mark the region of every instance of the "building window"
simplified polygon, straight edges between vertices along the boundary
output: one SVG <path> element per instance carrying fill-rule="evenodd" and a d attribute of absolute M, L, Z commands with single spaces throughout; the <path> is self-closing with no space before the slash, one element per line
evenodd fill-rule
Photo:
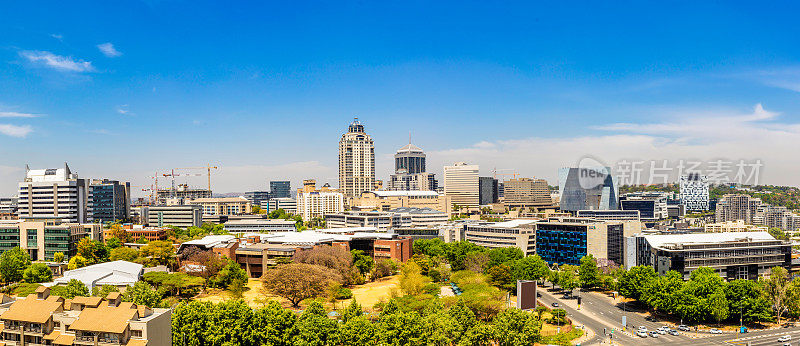
<path fill-rule="evenodd" d="M 143 334 L 142 331 L 143 330 L 133 330 L 132 328 L 131 333 L 131 335 L 132 337 L 141 338 Z"/>
<path fill-rule="evenodd" d="M 746 266 L 742 266 L 737 269 L 737 279 L 747 280 L 749 276 L 748 267 Z"/>

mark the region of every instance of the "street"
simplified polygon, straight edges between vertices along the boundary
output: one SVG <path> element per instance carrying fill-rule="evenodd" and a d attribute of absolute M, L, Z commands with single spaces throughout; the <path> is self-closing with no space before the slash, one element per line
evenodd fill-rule
<path fill-rule="evenodd" d="M 784 345 L 776 339 L 788 333 L 793 339 L 788 344 L 795 345 L 800 345 L 800 327 L 783 328 L 770 330 L 754 331 L 744 334 L 737 334 L 728 332 L 723 334 L 710 334 L 706 332 L 682 332 L 677 336 L 667 334 L 661 335 L 657 338 L 641 338 L 635 335 L 635 330 L 641 326 L 645 326 L 650 332 L 666 324 L 647 320 L 636 313 L 629 311 L 626 306 L 614 303 L 612 299 L 601 293 L 593 292 L 576 292 L 576 295 L 568 299 L 563 299 L 561 290 L 555 291 L 547 287 L 539 287 L 537 292 L 541 293 L 540 302 L 550 308 L 555 301 L 560 304 L 559 308 L 566 310 L 568 317 L 575 322 L 583 325 L 594 332 L 594 336 L 581 345 L 591 345 L 608 344 L 610 340 L 619 345 L 649 345 L 660 344 L 694 346 L 701 345 L 735 345 L 739 346 Z M 626 332 L 621 331 L 623 315 L 627 320 L 627 328 Z M 582 297 L 581 310 L 577 310 L 577 294 Z M 613 339 L 608 338 L 613 329 Z M 603 334 L 605 327 L 606 335 Z"/>

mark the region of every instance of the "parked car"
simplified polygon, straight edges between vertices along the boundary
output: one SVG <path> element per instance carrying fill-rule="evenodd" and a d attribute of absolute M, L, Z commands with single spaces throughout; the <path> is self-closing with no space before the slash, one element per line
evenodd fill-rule
<path fill-rule="evenodd" d="M 648 333 L 645 331 L 640 330 L 635 334 L 638 336 L 642 338 L 646 338 L 648 337 Z"/>
<path fill-rule="evenodd" d="M 649 336 L 654 338 L 658 338 L 660 334 L 655 331 L 651 331 L 650 333 L 649 331 Z"/>
<path fill-rule="evenodd" d="M 722 334 L 722 331 L 718 329 L 714 328 L 709 331 L 712 334 Z"/>
<path fill-rule="evenodd" d="M 678 331 L 673 329 L 669 329 L 668 333 L 671 335 L 678 336 L 679 334 L 679 332 Z"/>
<path fill-rule="evenodd" d="M 790 335 L 787 334 L 782 336 L 776 341 L 781 342 L 787 342 L 792 340 L 791 335 Z"/>
<path fill-rule="evenodd" d="M 638 331 L 642 331 L 646 332 L 648 331 L 646 327 L 644 326 L 639 326 Z"/>
<path fill-rule="evenodd" d="M 668 328 L 666 327 L 660 327 L 655 331 L 662 335 L 667 333 Z"/>
<path fill-rule="evenodd" d="M 555 302 L 551 304 L 552 306 L 557 308 L 558 306 L 559 308 L 559 303 Z"/>
<path fill-rule="evenodd" d="M 690 331 L 689 327 L 685 325 L 680 325 L 676 328 L 678 328 L 678 330 L 683 331 Z"/>

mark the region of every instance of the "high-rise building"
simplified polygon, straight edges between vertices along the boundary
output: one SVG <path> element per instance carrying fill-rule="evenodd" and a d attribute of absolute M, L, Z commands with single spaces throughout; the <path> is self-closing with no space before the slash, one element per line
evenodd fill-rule
<path fill-rule="evenodd" d="M 667 194 L 658 192 L 640 192 L 638 193 L 630 193 L 621 197 L 620 202 L 621 209 L 626 210 L 635 210 L 640 212 L 641 221 L 646 222 L 652 222 L 668 218 L 667 201 Z"/>
<path fill-rule="evenodd" d="M 339 143 L 339 190 L 347 197 L 357 197 L 361 192 L 374 190 L 376 184 L 375 177 L 375 167 L 374 144 L 370 136 L 364 132 L 364 126 L 355 118 L 353 122 L 349 125 L 347 132 L 343 134 Z M 298 196 L 298 210 L 299 208 L 300 199 Z"/>
<path fill-rule="evenodd" d="M 549 186 L 546 180 L 542 179 L 520 178 L 506 180 L 504 183 L 504 202 L 507 207 L 545 207 L 552 206 L 553 203 L 550 197 Z"/>
<path fill-rule="evenodd" d="M 444 187 L 445 195 L 451 198 L 452 205 L 464 208 L 478 208 L 480 204 L 479 181 L 479 165 L 469 165 L 463 162 L 458 162 L 451 166 L 446 166 L 443 168 L 444 174 Z"/>
<path fill-rule="evenodd" d="M 115 180 L 101 179 L 91 180 L 89 187 L 90 188 L 92 216 L 93 221 L 102 223 L 109 222 L 114 222 L 128 219 L 130 215 L 130 182 L 120 182 Z"/>
<path fill-rule="evenodd" d="M 732 221 L 743 220 L 745 224 L 757 224 L 759 211 L 766 207 L 760 199 L 743 194 L 726 194 L 718 201 L 716 208 L 716 222 Z"/>
<path fill-rule="evenodd" d="M 422 149 L 410 143 L 409 144 L 399 149 L 394 156 L 395 160 L 395 173 L 404 173 L 409 174 L 422 173 L 426 172 L 426 156 Z"/>
<path fill-rule="evenodd" d="M 270 181 L 270 198 L 291 198 L 291 186 L 290 181 Z"/>
<path fill-rule="evenodd" d="M 609 167 L 599 167 L 597 168 L 563 168 L 559 169 L 559 201 L 561 210 L 575 212 L 579 210 L 613 210 L 618 209 L 618 187 L 616 178 L 612 175 Z M 508 193 L 508 189 L 506 185 L 506 196 Z"/>
<path fill-rule="evenodd" d="M 498 180 L 492 177 L 479 177 L 479 205 L 486 205 L 499 202 Z"/>
<path fill-rule="evenodd" d="M 422 149 L 410 143 L 399 149 L 395 155 L 395 173 L 391 175 L 388 183 L 387 190 L 394 191 L 435 191 L 438 186 L 433 173 L 426 173 L 426 156 Z"/>
<path fill-rule="evenodd" d="M 251 204 L 260 206 L 263 202 L 268 201 L 271 197 L 271 192 L 265 191 L 250 191 L 244 193 L 244 197 L 249 200 Z"/>
<path fill-rule="evenodd" d="M 709 186 L 707 176 L 695 173 L 691 173 L 680 177 L 679 186 L 680 190 L 679 195 L 679 199 L 684 206 L 686 211 L 705 211 L 709 210 Z"/>
<path fill-rule="evenodd" d="M 85 223 L 91 220 L 90 205 L 90 196 L 87 179 L 79 179 L 77 174 L 71 172 L 66 162 L 63 168 L 51 169 L 42 169 L 32 170 L 26 167 L 26 176 L 23 182 L 19 182 L 19 196 L 18 215 L 20 219 L 30 220 L 41 219 L 54 219 L 64 222 Z"/>
<path fill-rule="evenodd" d="M 180 184 L 177 188 L 159 189 L 157 191 L 157 198 L 156 205 L 182 205 L 189 201 L 199 198 L 212 198 L 212 191 L 207 189 L 195 188 L 191 188 L 185 184 Z"/>

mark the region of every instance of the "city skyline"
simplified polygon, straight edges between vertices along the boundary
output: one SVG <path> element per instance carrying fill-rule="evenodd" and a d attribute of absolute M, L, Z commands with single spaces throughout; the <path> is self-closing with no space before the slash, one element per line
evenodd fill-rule
<path fill-rule="evenodd" d="M 662 8 L 655 6 L 509 4 L 503 8 L 480 4 L 406 4 L 401 8 L 386 4 L 292 7 L 265 3 L 246 12 L 201 2 L 185 12 L 186 2 L 50 4 L 43 14 L 34 3 L 8 3 L 0 16 L 0 91 L 0 171 L 0 195 L 12 195 L 27 163 L 33 168 L 60 167 L 65 160 L 83 178 L 109 177 L 147 186 L 154 171 L 211 163 L 222 167 L 212 177 L 218 193 L 266 189 L 269 180 L 291 180 L 294 187 L 307 177 L 337 185 L 336 142 L 352 116 L 361 118 L 375 142 L 377 179 L 386 180 L 393 171 L 392 155 L 407 142 L 408 131 L 428 156 L 428 171 L 442 177 L 442 166 L 462 161 L 481 166 L 481 175 L 490 175 L 492 168 L 517 170 L 521 176 L 543 178 L 556 185 L 558 168 L 572 166 L 586 155 L 611 163 L 626 159 L 762 160 L 762 183 L 797 186 L 793 171 L 800 162 L 791 152 L 800 135 L 797 101 L 800 82 L 798 31 L 788 10 L 739 4 L 685 4 Z M 299 141 L 297 133 L 313 134 Z"/>

